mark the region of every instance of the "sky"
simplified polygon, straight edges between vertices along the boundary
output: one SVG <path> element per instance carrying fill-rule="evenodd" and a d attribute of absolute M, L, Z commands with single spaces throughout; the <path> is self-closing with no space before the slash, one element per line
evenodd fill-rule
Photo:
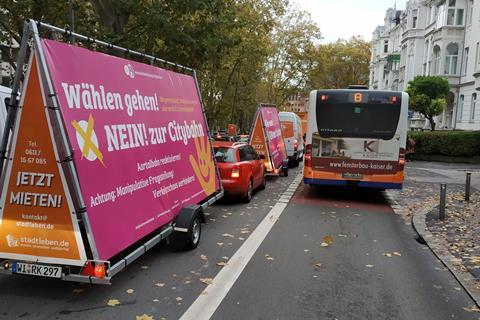
<path fill-rule="evenodd" d="M 293 0 L 292 3 L 297 3 L 300 8 L 310 13 L 312 18 L 320 28 L 323 39 L 321 43 L 326 43 L 333 42 L 340 38 L 344 39 L 348 39 L 352 36 L 362 35 L 365 40 L 370 41 L 372 37 L 373 32 L 378 25 L 383 25 L 385 13 L 388 8 L 394 6 L 395 0 Z M 405 0 L 396 0 L 396 8 L 400 10 L 404 9 L 405 5 Z"/>

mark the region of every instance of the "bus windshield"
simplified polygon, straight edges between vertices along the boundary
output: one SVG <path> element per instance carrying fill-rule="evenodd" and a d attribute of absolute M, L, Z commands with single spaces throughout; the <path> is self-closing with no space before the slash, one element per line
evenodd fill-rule
<path fill-rule="evenodd" d="M 316 117 L 318 129 L 318 133 L 323 137 L 339 137 L 362 138 L 368 138 L 388 140 L 392 139 L 395 134 L 399 122 L 401 107 L 401 94 L 389 92 L 374 92 L 370 91 L 363 93 L 358 91 L 348 90 L 336 90 L 336 92 L 329 90 L 326 90 L 317 92 L 316 111 Z"/>

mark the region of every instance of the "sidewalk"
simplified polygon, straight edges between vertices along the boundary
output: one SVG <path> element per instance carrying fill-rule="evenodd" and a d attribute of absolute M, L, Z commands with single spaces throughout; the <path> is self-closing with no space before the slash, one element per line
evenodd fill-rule
<path fill-rule="evenodd" d="M 454 275 L 477 303 L 480 304 L 480 165 L 424 162 L 417 161 L 407 163 L 405 170 L 405 181 L 403 190 L 391 190 L 386 193 L 397 203 L 394 207 L 395 212 L 403 217 L 407 223 L 413 222 L 413 226 L 420 236 L 437 256 Z M 446 220 L 442 221 L 438 219 L 438 212 L 440 188 L 441 183 L 447 183 Z M 472 172 L 472 184 L 470 203 L 464 200 L 466 171 Z"/>

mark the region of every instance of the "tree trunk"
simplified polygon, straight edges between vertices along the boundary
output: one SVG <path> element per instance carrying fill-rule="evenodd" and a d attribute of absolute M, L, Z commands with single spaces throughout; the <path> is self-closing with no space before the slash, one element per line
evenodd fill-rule
<path fill-rule="evenodd" d="M 429 117 L 426 119 L 428 119 L 430 123 L 431 131 L 434 131 L 435 129 L 436 124 L 433 118 L 434 117 Z"/>

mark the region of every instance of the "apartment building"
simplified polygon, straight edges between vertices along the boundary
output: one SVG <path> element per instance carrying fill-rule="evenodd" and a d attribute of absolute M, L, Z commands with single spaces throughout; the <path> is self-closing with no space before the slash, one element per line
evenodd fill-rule
<path fill-rule="evenodd" d="M 296 95 L 289 96 L 281 109 L 284 111 L 302 113 L 308 112 L 308 104 L 309 98 L 303 96 L 299 94 L 294 94 Z"/>
<path fill-rule="evenodd" d="M 480 130 L 480 96 L 480 62 L 480 0 L 411 0 L 406 3 L 405 10 L 387 9 L 384 25 L 377 27 L 373 34 L 372 45 L 372 54 L 370 68 L 370 88 L 381 90 L 405 90 L 409 81 L 418 75 L 437 75 L 446 77 L 449 82 L 451 91 L 447 99 L 447 105 L 442 115 L 438 116 L 436 120 L 438 129 L 451 129 Z M 429 123 L 418 114 L 413 114 L 410 123 L 411 128 L 429 128 Z"/>

